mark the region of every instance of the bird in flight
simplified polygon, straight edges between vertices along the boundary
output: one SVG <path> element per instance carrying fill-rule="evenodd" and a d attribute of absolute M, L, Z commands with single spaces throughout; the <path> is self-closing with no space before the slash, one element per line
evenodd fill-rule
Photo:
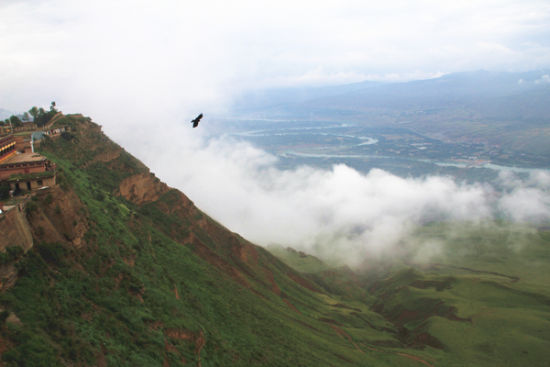
<path fill-rule="evenodd" d="M 192 125 L 193 123 L 193 128 L 196 128 L 198 125 L 200 120 L 202 119 L 203 115 L 201 112 L 195 119 L 191 120 Z"/>

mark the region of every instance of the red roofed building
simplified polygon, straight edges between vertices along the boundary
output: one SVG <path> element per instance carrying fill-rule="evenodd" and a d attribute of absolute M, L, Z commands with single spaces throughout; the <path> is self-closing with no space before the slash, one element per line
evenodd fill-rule
<path fill-rule="evenodd" d="M 10 189 L 16 193 L 19 191 L 28 191 L 45 186 L 51 186 L 55 185 L 55 165 L 42 155 L 35 153 L 20 153 L 16 151 L 16 141 L 12 135 L 0 137 L 0 181 L 7 181 L 10 185 Z"/>
<path fill-rule="evenodd" d="M 0 163 L 3 163 L 2 162 L 16 153 L 16 143 L 15 138 L 11 135 L 6 135 L 8 136 L 0 137 Z"/>

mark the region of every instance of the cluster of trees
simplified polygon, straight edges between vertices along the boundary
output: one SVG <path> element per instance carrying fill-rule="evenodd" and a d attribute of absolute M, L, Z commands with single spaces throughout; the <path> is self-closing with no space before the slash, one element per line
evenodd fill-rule
<path fill-rule="evenodd" d="M 48 111 L 41 107 L 39 108 L 34 106 L 27 112 L 25 112 L 21 115 L 13 115 L 3 121 L 0 121 L 0 125 L 10 125 L 14 127 L 14 128 L 22 126 L 23 122 L 31 121 L 31 117 L 32 115 L 32 120 L 36 125 L 40 127 L 46 125 L 53 117 L 58 111 L 55 107 L 56 107 L 55 101 L 52 101 L 50 107 Z"/>

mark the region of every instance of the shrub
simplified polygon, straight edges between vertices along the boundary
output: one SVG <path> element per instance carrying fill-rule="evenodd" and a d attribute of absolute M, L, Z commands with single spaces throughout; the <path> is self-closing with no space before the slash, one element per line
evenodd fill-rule
<path fill-rule="evenodd" d="M 3 324 L 5 321 L 9 316 L 9 312 L 5 310 L 1 312 L 0 313 L 0 324 Z"/>
<path fill-rule="evenodd" d="M 7 247 L 5 252 L 0 252 L 0 265 L 4 265 L 12 262 L 18 259 L 24 252 L 22 248 L 18 246 L 9 246 L 11 247 Z"/>
<path fill-rule="evenodd" d="M 105 196 L 101 191 L 97 191 L 94 193 L 94 197 L 96 200 L 101 202 L 105 200 Z"/>
<path fill-rule="evenodd" d="M 41 243 L 36 247 L 40 255 L 46 262 L 57 265 L 61 263 L 62 259 L 65 254 L 65 248 L 61 244 L 57 243 Z"/>
<path fill-rule="evenodd" d="M 29 201 L 26 205 L 25 209 L 25 213 L 28 215 L 30 215 L 37 210 L 38 210 L 38 205 L 33 201 Z"/>
<path fill-rule="evenodd" d="M 10 188 L 9 183 L 4 181 L 5 182 L 0 182 L 0 200 L 3 200 L 9 198 L 9 194 Z"/>
<path fill-rule="evenodd" d="M 36 232 L 37 236 L 41 237 L 42 236 L 45 234 L 45 231 L 43 227 L 42 226 L 38 226 L 36 229 Z"/>
<path fill-rule="evenodd" d="M 64 132 L 61 133 L 61 137 L 66 140 L 69 141 L 73 140 L 75 137 L 75 135 L 69 132 L 64 131 Z"/>
<path fill-rule="evenodd" d="M 51 194 L 52 193 L 48 193 L 46 197 L 44 199 L 44 203 L 47 205 L 51 204 L 53 200 L 53 198 Z"/>

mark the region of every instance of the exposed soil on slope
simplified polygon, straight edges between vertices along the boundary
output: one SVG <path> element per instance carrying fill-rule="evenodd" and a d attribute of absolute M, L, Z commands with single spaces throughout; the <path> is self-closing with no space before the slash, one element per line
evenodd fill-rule
<path fill-rule="evenodd" d="M 298 274 L 290 272 L 286 274 L 288 277 L 301 286 L 308 289 L 313 292 L 322 293 L 318 286 L 317 286 L 312 282 L 304 278 Z"/>
<path fill-rule="evenodd" d="M 197 357 L 197 366 L 201 366 L 201 352 L 206 344 L 206 338 L 203 331 L 194 332 L 180 328 L 176 329 L 172 328 L 164 329 L 163 333 L 168 338 L 165 342 L 165 351 L 169 351 L 171 352 L 178 353 L 178 350 L 170 342 L 170 340 L 177 341 L 182 341 L 191 343 L 194 347 L 194 353 Z M 181 360 L 185 365 L 185 358 L 180 355 Z M 165 359 L 165 366 L 167 362 Z"/>
<path fill-rule="evenodd" d="M 7 265 L 0 266 L 0 291 L 4 291 L 14 286 L 17 280 L 17 277 L 18 273 L 17 269 L 14 265 L 11 264 Z"/>
<path fill-rule="evenodd" d="M 281 295 L 281 290 L 277 284 L 274 279 L 273 273 L 267 268 L 265 268 L 264 271 L 266 275 L 272 286 L 272 292 L 279 296 Z"/>
<path fill-rule="evenodd" d="M 0 233 L 2 234 L 0 237 L 0 251 L 4 251 L 6 247 L 13 246 L 18 246 L 26 250 L 32 247 L 33 241 L 31 228 L 26 220 L 23 205 L 18 205 L 18 206 L 3 214 L 0 218 Z"/>
<path fill-rule="evenodd" d="M 397 355 L 413 360 L 414 360 L 429 367 L 434 367 L 434 366 L 425 360 L 417 356 L 412 355 L 405 353 L 397 353 Z"/>
<path fill-rule="evenodd" d="M 330 322 L 330 326 L 338 335 L 347 340 L 354 346 L 354 348 L 362 353 L 364 353 L 364 351 L 355 343 L 350 335 L 345 331 L 341 328 L 331 323 Z"/>
<path fill-rule="evenodd" d="M 158 200 L 162 194 L 168 191 L 169 189 L 167 185 L 163 183 L 151 173 L 143 173 L 134 175 L 127 178 L 122 181 L 119 186 L 119 190 L 118 194 L 122 196 L 128 200 L 137 204 L 141 204 Z"/>
<path fill-rule="evenodd" d="M 76 194 L 72 191 L 63 191 L 59 186 L 55 186 L 48 189 L 40 191 L 36 193 L 36 198 L 39 204 L 36 210 L 28 210 L 27 218 L 32 228 L 33 237 L 40 241 L 51 243 L 55 242 L 64 243 L 69 243 L 79 248 L 84 245 L 84 236 L 89 227 L 87 216 L 87 210 Z"/>

